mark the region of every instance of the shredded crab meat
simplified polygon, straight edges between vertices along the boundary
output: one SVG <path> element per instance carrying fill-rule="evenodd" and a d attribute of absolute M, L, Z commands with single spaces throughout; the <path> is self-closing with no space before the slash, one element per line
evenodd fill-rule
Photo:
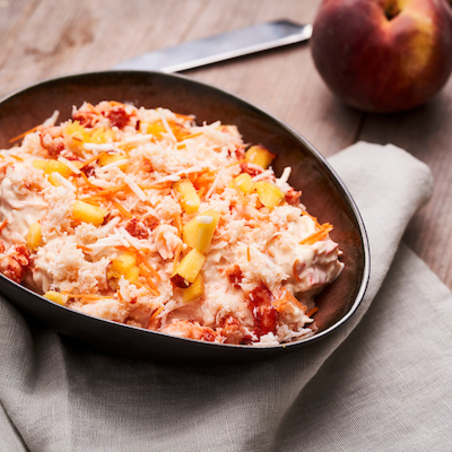
<path fill-rule="evenodd" d="M 195 340 L 265 347 L 300 339 L 315 334 L 315 294 L 338 277 L 343 267 L 338 246 L 330 237 L 333 226 L 310 215 L 300 200 L 301 193 L 288 184 L 292 168 L 285 168 L 278 178 L 271 165 L 276 153 L 260 145 L 246 145 L 236 126 L 219 122 L 196 124 L 194 116 L 176 113 L 164 108 L 150 109 L 104 100 L 96 105 L 86 102 L 78 108 L 74 107 L 71 118 L 58 124 L 58 111 L 42 124 L 12 139 L 16 146 L 2 152 L 0 163 L 0 272 L 5 276 L 34 290 L 55 302 L 77 311 L 113 321 Z"/>

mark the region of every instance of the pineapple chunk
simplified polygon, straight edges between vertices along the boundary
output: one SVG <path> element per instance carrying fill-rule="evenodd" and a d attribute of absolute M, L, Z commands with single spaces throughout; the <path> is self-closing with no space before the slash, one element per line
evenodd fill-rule
<path fill-rule="evenodd" d="M 206 253 L 209 247 L 215 230 L 219 220 L 220 214 L 216 211 L 211 209 L 204 212 L 183 226 L 183 241 L 191 247 L 196 249 L 202 253 Z"/>
<path fill-rule="evenodd" d="M 147 127 L 147 131 L 146 129 L 147 134 L 151 134 L 157 137 L 160 137 L 162 133 L 168 132 L 162 123 L 154 123 L 152 124 L 148 124 Z"/>
<path fill-rule="evenodd" d="M 121 275 L 125 275 L 131 269 L 136 266 L 137 260 L 135 252 L 126 251 L 119 256 L 119 257 L 112 260 L 112 268 Z"/>
<path fill-rule="evenodd" d="M 110 130 L 105 130 L 104 127 L 100 127 L 100 128 L 93 129 L 95 130 L 89 132 L 89 137 L 87 141 L 92 142 L 90 143 L 102 144 L 106 143 L 110 140 L 114 140 L 115 136 L 115 135 L 114 131 Z"/>
<path fill-rule="evenodd" d="M 57 172 L 63 176 L 63 177 L 68 178 L 72 174 L 72 170 L 67 166 L 63 163 L 57 160 L 47 159 L 49 160 L 43 159 L 36 159 L 32 161 L 32 166 L 39 169 L 43 170 L 45 174 L 51 175 L 53 172 Z"/>
<path fill-rule="evenodd" d="M 138 282 L 139 274 L 140 276 L 140 271 L 139 267 L 135 266 L 128 270 L 124 276 L 128 281 L 134 284 Z"/>
<path fill-rule="evenodd" d="M 72 170 L 62 162 L 55 160 L 35 159 L 31 163 L 35 168 L 42 169 L 46 174 L 59 173 L 64 177 L 68 178 L 72 174 Z"/>
<path fill-rule="evenodd" d="M 238 176 L 234 178 L 230 185 L 230 186 L 234 188 L 238 187 L 242 192 L 246 194 L 251 192 L 252 191 L 254 187 L 254 183 L 252 180 L 251 176 L 247 173 L 243 173 Z"/>
<path fill-rule="evenodd" d="M 72 174 L 72 171 L 68 166 L 61 162 L 57 160 L 47 160 L 44 169 L 45 174 L 50 174 L 54 172 L 58 172 L 60 174 L 64 177 L 67 178 Z"/>
<path fill-rule="evenodd" d="M 38 169 L 40 169 L 44 171 L 46 164 L 47 161 L 44 159 L 36 159 L 31 162 L 32 166 Z"/>
<path fill-rule="evenodd" d="M 186 289 L 184 289 L 183 294 L 183 301 L 184 303 L 188 303 L 194 301 L 203 295 L 205 289 L 203 281 L 201 274 L 198 274 L 198 275 L 192 284 Z"/>
<path fill-rule="evenodd" d="M 67 302 L 68 300 L 68 296 L 54 291 L 47 291 L 43 296 L 48 299 L 54 302 L 64 306 Z"/>
<path fill-rule="evenodd" d="M 122 275 L 126 279 L 132 283 L 137 283 L 140 274 L 140 270 L 137 265 L 137 259 L 135 253 L 126 251 L 118 257 L 112 260 L 112 261 L 107 267 L 106 273 L 107 279 L 109 285 L 112 289 L 117 290 L 119 286 L 118 282 Z"/>
<path fill-rule="evenodd" d="M 68 137 L 70 137 L 77 142 L 79 145 L 86 142 L 100 144 L 106 143 L 110 140 L 115 140 L 115 132 L 112 130 L 107 130 L 103 127 L 92 129 L 87 129 L 78 122 L 80 121 L 75 121 L 69 123 L 64 130 L 64 134 Z"/>
<path fill-rule="evenodd" d="M 174 189 L 179 196 L 181 205 L 185 212 L 189 214 L 195 213 L 199 209 L 200 203 L 200 199 L 192 183 L 188 178 L 184 178 L 179 181 L 174 183 L 173 186 Z"/>
<path fill-rule="evenodd" d="M 61 184 L 60 182 L 55 175 L 55 173 L 52 173 L 48 175 L 48 179 L 51 184 L 56 187 L 60 186 Z"/>
<path fill-rule="evenodd" d="M 107 214 L 106 210 L 100 207 L 95 206 L 79 200 L 76 200 L 72 207 L 72 213 L 74 218 L 81 221 L 92 224 L 96 226 L 100 226 L 104 221 Z"/>
<path fill-rule="evenodd" d="M 102 154 L 97 161 L 100 166 L 105 166 L 114 162 L 122 160 L 124 160 L 128 157 L 123 156 L 119 154 Z M 127 165 L 125 164 L 120 166 L 119 167 L 119 168 L 124 169 Z"/>
<path fill-rule="evenodd" d="M 27 246 L 31 251 L 35 251 L 36 249 L 40 244 L 42 240 L 41 228 L 40 224 L 36 222 L 36 223 L 31 224 L 28 231 L 26 241 Z"/>
<path fill-rule="evenodd" d="M 73 122 L 69 122 L 64 129 L 64 135 L 74 138 L 83 142 L 84 141 L 88 141 L 89 137 L 89 134 L 86 128 L 81 125 L 79 121 L 75 121 Z"/>
<path fill-rule="evenodd" d="M 245 153 L 245 160 L 249 162 L 260 166 L 265 169 L 268 167 L 276 156 L 276 155 L 264 147 L 260 145 L 256 145 L 250 147 Z"/>
<path fill-rule="evenodd" d="M 264 206 L 267 207 L 272 208 L 278 205 L 284 198 L 284 193 L 275 185 L 271 183 L 267 182 L 260 181 L 255 184 L 255 188 L 258 194 L 259 199 Z"/>
<path fill-rule="evenodd" d="M 171 279 L 174 285 L 181 288 L 187 288 L 194 282 L 200 271 L 203 265 L 205 260 L 205 256 L 196 249 L 192 249 L 183 259 L 178 266 Z"/>

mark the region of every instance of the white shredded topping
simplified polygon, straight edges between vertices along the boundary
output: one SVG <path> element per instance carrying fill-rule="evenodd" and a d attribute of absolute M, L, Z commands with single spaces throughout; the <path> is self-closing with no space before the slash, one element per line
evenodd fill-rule
<path fill-rule="evenodd" d="M 173 132 L 168 123 L 165 115 L 164 114 L 162 109 L 161 108 L 157 109 L 157 110 L 160 116 L 160 118 L 167 132 L 172 139 L 172 140 L 176 142 L 177 140 Z"/>
<path fill-rule="evenodd" d="M 306 337 L 315 333 L 306 326 L 314 321 L 305 314 L 315 306 L 313 295 L 339 275 L 343 265 L 338 259 L 341 251 L 328 235 L 329 224 L 320 225 L 304 212 L 306 207 L 298 203 L 299 195 L 288 183 L 292 168 L 286 167 L 278 179 L 271 167 L 266 169 L 254 164 L 241 165 L 247 148 L 236 126 L 214 122 L 197 126 L 191 118 L 163 108 L 150 109 L 104 101 L 94 106 L 87 103 L 73 110 L 73 118 L 57 125 L 58 111 L 45 122 L 46 131 L 28 132 L 20 146 L 2 152 L 4 171 L 0 171 L 0 222 L 7 220 L 2 230 L 2 238 L 8 253 L 16 252 L 15 244 L 29 244 L 32 264 L 27 267 L 27 283 L 43 292 L 50 290 L 91 296 L 61 298 L 67 307 L 89 315 L 191 339 L 258 346 L 272 346 Z M 252 186 L 246 194 L 233 181 L 250 169 L 256 172 L 253 181 L 267 180 L 260 190 Z M 174 184 L 182 178 L 188 179 L 193 187 L 176 196 Z M 56 159 L 69 169 L 67 178 L 57 172 L 47 173 Z M 30 246 L 30 227 L 39 224 L 40 245 Z M 104 165 L 101 156 L 113 153 L 115 161 Z M 164 133 L 147 134 L 149 124 Z M 175 137 L 186 137 L 182 146 Z M 0 263 L 9 255 L 0 253 Z M 262 323 L 261 315 L 268 315 L 267 321 Z M 281 192 L 270 190 L 273 183 Z"/>
<path fill-rule="evenodd" d="M 270 169 L 269 169 L 253 177 L 252 180 L 255 182 L 265 179 L 273 175 L 274 174 L 272 170 Z"/>
<path fill-rule="evenodd" d="M 213 217 L 208 215 L 199 215 L 196 217 L 198 222 L 202 224 L 211 224 L 213 221 Z"/>
<path fill-rule="evenodd" d="M 43 126 L 51 126 L 55 125 L 58 119 L 60 112 L 57 110 L 55 110 L 52 115 L 43 122 Z"/>
<path fill-rule="evenodd" d="M 279 179 L 279 181 L 284 182 L 282 183 L 287 183 L 289 179 L 292 169 L 291 167 L 285 167 L 282 174 Z"/>
<path fill-rule="evenodd" d="M 104 151 L 117 150 L 117 149 L 113 144 L 109 143 L 94 143 L 84 142 L 83 145 L 84 149 L 88 151 Z"/>
<path fill-rule="evenodd" d="M 53 178 L 62 185 L 69 190 L 74 192 L 76 191 L 76 187 L 60 174 L 61 173 L 55 172 L 53 172 L 51 173 Z"/>
<path fill-rule="evenodd" d="M 146 195 L 144 192 L 136 183 L 130 176 L 126 176 L 125 175 L 124 180 L 130 188 L 138 197 L 142 202 L 146 201 Z"/>

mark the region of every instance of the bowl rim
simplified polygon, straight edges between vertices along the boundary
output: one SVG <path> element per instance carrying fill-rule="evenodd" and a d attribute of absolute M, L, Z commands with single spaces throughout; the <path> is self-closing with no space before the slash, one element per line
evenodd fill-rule
<path fill-rule="evenodd" d="M 35 297 L 69 313 L 78 317 L 84 317 L 95 322 L 106 323 L 135 331 L 139 334 L 149 334 L 156 335 L 176 341 L 191 342 L 201 347 L 217 347 L 250 351 L 247 353 L 261 353 L 266 350 L 289 349 L 308 345 L 319 340 L 341 328 L 355 313 L 363 300 L 369 283 L 371 271 L 370 244 L 364 221 L 353 197 L 345 184 L 325 157 L 302 135 L 289 125 L 271 113 L 240 96 L 212 84 L 203 82 L 184 75 L 159 71 L 109 69 L 96 71 L 69 73 L 53 77 L 45 78 L 33 83 L 27 84 L 5 95 L 0 98 L 0 105 L 27 91 L 49 84 L 80 79 L 84 77 L 115 76 L 127 76 L 132 74 L 173 78 L 181 80 L 185 83 L 197 85 L 220 93 L 252 109 L 258 113 L 265 116 L 298 140 L 332 175 L 340 190 L 343 198 L 352 212 L 357 224 L 363 253 L 363 268 L 358 290 L 352 303 L 345 314 L 327 328 L 310 336 L 293 341 L 274 345 L 251 345 L 218 343 L 174 336 L 158 331 L 150 330 L 89 315 L 69 308 L 54 302 L 26 287 L 11 280 L 0 273 L 0 278 Z"/>

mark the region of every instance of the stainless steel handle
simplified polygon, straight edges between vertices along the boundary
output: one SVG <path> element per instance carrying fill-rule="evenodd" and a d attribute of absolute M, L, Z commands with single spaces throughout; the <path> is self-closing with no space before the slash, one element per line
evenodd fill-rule
<path fill-rule="evenodd" d="M 182 71 L 246 55 L 308 40 L 312 33 L 312 25 L 302 25 L 286 20 L 279 20 L 230 31 L 219 35 L 197 40 L 189 41 L 176 46 L 144 54 L 116 65 L 113 69 L 128 70 L 158 70 L 169 73 Z"/>

